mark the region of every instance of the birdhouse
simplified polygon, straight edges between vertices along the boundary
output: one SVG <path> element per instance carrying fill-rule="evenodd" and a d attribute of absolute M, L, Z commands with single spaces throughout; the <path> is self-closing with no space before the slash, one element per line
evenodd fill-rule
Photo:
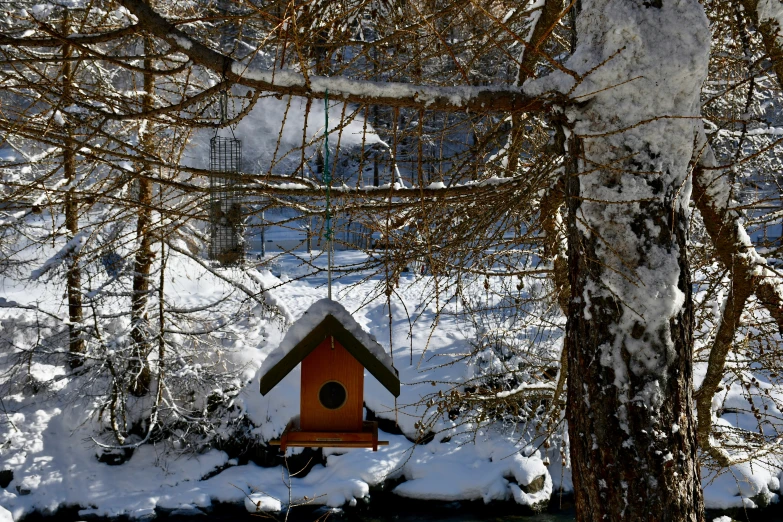
<path fill-rule="evenodd" d="M 366 332 L 340 304 L 327 298 L 314 303 L 289 329 L 279 347 L 264 362 L 260 384 L 261 395 L 265 395 L 301 362 L 301 393 L 299 418 L 290 423 L 278 442 L 284 452 L 287 447 L 366 447 L 375 450 L 388 442 L 378 440 L 377 423 L 363 420 L 364 373 L 365 369 L 396 397 L 400 395 L 400 383 L 397 370 L 393 366 L 391 358 L 371 335 Z"/>

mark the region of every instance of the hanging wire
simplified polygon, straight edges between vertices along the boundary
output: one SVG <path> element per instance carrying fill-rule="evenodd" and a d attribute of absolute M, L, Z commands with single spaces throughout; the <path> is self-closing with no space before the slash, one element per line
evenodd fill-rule
<path fill-rule="evenodd" d="M 229 84 L 227 80 L 227 74 L 229 65 L 229 61 L 225 61 L 223 67 L 221 78 L 224 86 L 219 95 L 220 124 L 215 130 L 215 136 L 217 137 L 220 129 L 225 128 L 229 120 Z M 230 25 L 223 25 L 220 31 L 220 41 L 221 51 L 228 51 L 228 57 L 233 59 L 235 46 L 230 49 L 226 49 L 232 36 L 229 33 Z M 224 17 L 229 16 L 229 7 L 227 1 L 220 1 L 218 7 L 219 10 Z M 233 127 L 228 126 L 231 132 L 232 138 L 236 138 Z"/>
<path fill-rule="evenodd" d="M 215 136 L 218 137 L 220 129 L 228 127 L 231 133 L 232 138 L 236 138 L 233 127 L 227 124 L 230 120 L 229 115 L 229 87 L 227 86 L 220 91 L 219 99 L 220 119 L 220 125 L 215 130 Z M 226 82 L 226 78 L 224 74 L 223 81 Z"/>
<path fill-rule="evenodd" d="M 325 106 L 324 151 L 324 167 L 323 182 L 326 187 L 326 199 L 325 203 L 326 207 L 325 214 L 326 228 L 325 235 L 327 251 L 327 274 L 328 298 L 332 300 L 332 250 L 333 234 L 331 218 L 330 195 L 330 191 L 332 179 L 330 171 L 328 129 L 328 88 L 325 92 L 324 102 Z"/>
<path fill-rule="evenodd" d="M 220 124 L 225 125 L 228 120 L 228 94 L 227 89 L 221 89 L 220 98 Z"/>

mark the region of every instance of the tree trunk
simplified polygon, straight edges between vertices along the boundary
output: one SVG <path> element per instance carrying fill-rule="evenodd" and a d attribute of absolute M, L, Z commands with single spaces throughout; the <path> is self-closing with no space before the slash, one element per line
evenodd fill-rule
<path fill-rule="evenodd" d="M 152 252 L 153 235 L 151 229 L 152 182 L 146 176 L 137 178 L 138 188 L 137 247 L 135 256 L 131 310 L 131 339 L 133 344 L 132 357 L 129 366 L 130 392 L 137 396 L 145 395 L 150 390 L 151 374 L 147 359 L 151 348 L 147 311 L 150 288 L 150 273 L 154 256 Z M 144 154 L 151 154 L 154 149 L 154 136 L 151 121 L 145 120 L 142 124 L 142 130 L 140 138 L 141 147 Z M 152 74 L 144 73 L 143 80 L 145 93 L 142 102 L 142 108 L 144 112 L 152 111 L 153 105 L 154 78 Z M 154 54 L 150 38 L 145 38 L 144 48 L 145 56 Z M 152 60 L 144 58 L 144 70 L 152 70 Z M 140 168 L 148 175 L 149 162 L 142 161 Z"/>
<path fill-rule="evenodd" d="M 81 273 L 79 265 L 79 256 L 75 248 L 74 253 L 67 262 L 66 280 L 69 317 L 69 366 L 73 369 L 80 367 L 83 363 L 82 355 L 85 351 L 85 342 L 81 335 L 81 323 L 83 319 L 83 314 L 81 290 Z M 64 201 L 65 227 L 67 231 L 66 240 L 71 241 L 79 231 L 78 214 L 78 202 L 75 189 L 71 184 L 76 178 L 75 154 L 72 143 L 73 135 L 72 127 L 66 126 L 69 141 L 63 149 L 63 167 L 64 175 L 68 189 L 65 194 Z M 64 44 L 63 49 L 62 94 L 63 106 L 71 104 L 72 90 L 73 61 L 71 63 L 71 46 Z M 69 19 L 66 13 L 65 20 L 64 35 L 69 33 Z"/>
<path fill-rule="evenodd" d="M 567 414 L 577 516 L 579 521 L 702 521 L 704 516 L 693 416 L 692 381 L 692 331 L 693 315 L 686 238 L 689 198 L 688 163 L 692 155 L 701 84 L 707 75 L 709 31 L 702 7 L 694 0 L 679 2 L 620 0 L 583 0 L 577 23 L 579 45 L 568 66 L 584 77 L 571 94 L 584 103 L 569 115 L 574 127 L 570 141 L 566 191 L 569 276 L 571 291 L 567 327 L 568 379 Z M 622 22 L 622 35 L 615 29 Z"/>
<path fill-rule="evenodd" d="M 579 176 L 571 176 L 568 185 L 569 270 L 572 296 L 567 325 L 568 380 L 567 411 L 573 477 L 578 521 L 627 521 L 703 521 L 703 508 L 692 410 L 692 328 L 693 316 L 685 234 L 686 218 L 682 208 L 652 203 L 639 208 L 637 224 L 651 218 L 662 233 L 656 236 L 644 234 L 643 241 L 659 245 L 671 256 L 677 281 L 676 287 L 684 300 L 680 310 L 665 323 L 636 317 L 629 333 L 625 327 L 630 312 L 621 295 L 598 291 L 609 267 L 605 266 L 606 248 L 599 236 L 582 232 L 578 224 L 581 206 Z M 653 262 L 652 249 L 639 255 L 637 269 L 642 271 Z M 580 296 L 590 296 L 587 304 Z"/>

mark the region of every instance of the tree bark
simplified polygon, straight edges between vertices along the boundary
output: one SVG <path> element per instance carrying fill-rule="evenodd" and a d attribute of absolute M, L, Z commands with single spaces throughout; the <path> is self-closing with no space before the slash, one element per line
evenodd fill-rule
<path fill-rule="evenodd" d="M 74 249 L 72 256 L 67 261 L 66 281 L 69 316 L 69 366 L 73 369 L 80 367 L 83 363 L 82 355 L 85 351 L 85 342 L 81 335 L 81 325 L 83 318 L 81 287 L 81 271 L 79 265 L 79 258 L 78 249 Z M 72 145 L 73 141 L 73 130 L 66 122 L 66 131 L 68 135 L 68 143 L 63 149 L 63 167 L 64 175 L 68 189 L 65 194 L 64 201 L 65 227 L 67 231 L 66 240 L 70 241 L 79 233 L 78 210 L 78 200 L 76 194 L 76 188 L 71 185 L 76 177 L 75 153 Z M 72 97 L 73 67 L 74 62 L 71 61 L 71 46 L 64 44 L 63 49 L 62 94 L 63 105 L 69 104 Z M 66 13 L 64 35 L 70 32 L 68 16 Z"/>
<path fill-rule="evenodd" d="M 698 2 L 638 2 L 631 0 L 583 0 L 577 23 L 579 44 L 571 66 L 588 79 L 571 94 L 584 103 L 569 114 L 574 127 L 569 140 L 566 191 L 569 279 L 571 288 L 565 344 L 568 356 L 567 414 L 577 521 L 704 521 L 692 399 L 692 343 L 693 311 L 686 239 L 689 202 L 688 164 L 693 153 L 693 138 L 700 108 L 701 82 L 706 78 L 709 53 L 708 21 Z M 622 11 L 624 37 L 618 42 L 615 17 Z M 686 116 L 670 120 L 669 115 Z"/>
<path fill-rule="evenodd" d="M 685 234 L 685 213 L 669 205 L 649 204 L 640 209 L 639 218 L 653 219 L 663 234 L 644 238 L 665 248 L 676 258 L 679 274 L 677 287 L 684 297 L 683 306 L 666 327 L 650 330 L 641 317 L 633 326 L 630 338 L 645 345 L 641 350 L 665 357 L 659 376 L 633 372 L 634 358 L 617 329 L 628 313 L 621 296 L 593 295 L 587 305 L 581 297 L 591 294 L 592 286 L 604 279 L 607 268 L 602 261 L 602 239 L 595 234 L 584 235 L 578 224 L 581 202 L 578 176 L 571 176 L 568 185 L 569 272 L 572 291 L 567 324 L 566 348 L 568 355 L 567 415 L 578 521 L 599 521 L 609 520 L 703 521 L 703 507 L 692 408 L 692 330 L 693 316 Z M 633 370 L 618 376 L 617 362 L 606 364 L 604 359 L 611 347 L 618 347 L 612 355 L 620 357 L 619 364 Z M 637 399 L 651 394 L 659 395 L 653 404 Z M 641 255 L 639 269 L 651 261 L 648 255 Z"/>

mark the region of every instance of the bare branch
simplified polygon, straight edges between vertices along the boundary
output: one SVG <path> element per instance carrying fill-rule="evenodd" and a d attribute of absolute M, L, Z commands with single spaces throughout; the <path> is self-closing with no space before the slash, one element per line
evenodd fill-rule
<path fill-rule="evenodd" d="M 282 94 L 323 99 L 328 89 L 330 99 L 347 102 L 456 112 L 465 110 L 479 112 L 535 112 L 547 110 L 549 106 L 543 98 L 532 98 L 523 94 L 520 88 L 504 86 L 474 87 L 470 86 L 448 87 L 422 86 L 405 83 L 360 81 L 342 77 L 333 78 L 301 74 L 284 70 L 265 70 L 253 69 L 202 44 L 177 28 L 141 0 L 120 0 L 121 4 L 138 18 L 140 26 L 188 56 L 193 62 L 223 75 L 229 81 L 249 87 Z"/>

